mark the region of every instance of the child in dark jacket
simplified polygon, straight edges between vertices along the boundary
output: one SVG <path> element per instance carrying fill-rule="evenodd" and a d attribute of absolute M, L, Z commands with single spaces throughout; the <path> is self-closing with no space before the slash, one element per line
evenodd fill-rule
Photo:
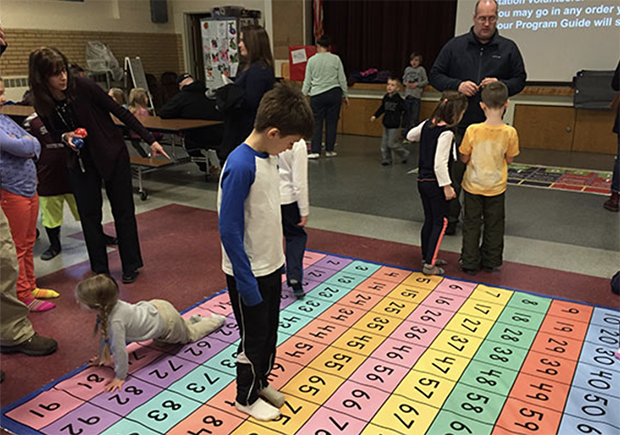
<path fill-rule="evenodd" d="M 398 94 L 399 82 L 398 78 L 393 78 L 388 79 L 387 88 L 387 93 L 383 98 L 381 105 L 370 119 L 371 123 L 384 113 L 383 124 L 384 127 L 381 145 L 382 165 L 386 166 L 392 164 L 392 153 L 396 154 L 401 160 L 403 164 L 408 161 L 409 152 L 399 140 L 399 130 L 405 106 L 402 97 Z"/>

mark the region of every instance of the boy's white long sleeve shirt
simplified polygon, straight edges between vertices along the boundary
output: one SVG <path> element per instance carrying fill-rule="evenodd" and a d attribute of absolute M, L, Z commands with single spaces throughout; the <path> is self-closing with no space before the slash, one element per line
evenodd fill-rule
<path fill-rule="evenodd" d="M 291 204 L 297 202 L 301 216 L 309 216 L 308 170 L 307 145 L 303 139 L 294 144 L 292 149 L 279 154 L 280 197 L 281 203 L 283 205 Z"/>

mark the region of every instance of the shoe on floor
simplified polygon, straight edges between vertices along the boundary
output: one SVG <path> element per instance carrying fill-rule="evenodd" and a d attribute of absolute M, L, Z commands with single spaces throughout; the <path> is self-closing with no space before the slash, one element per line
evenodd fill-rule
<path fill-rule="evenodd" d="M 445 274 L 445 270 L 442 268 L 436 265 L 434 266 L 430 264 L 424 264 L 422 271 L 424 275 L 430 276 L 431 275 L 441 275 Z"/>
<path fill-rule="evenodd" d="M 445 231 L 445 235 L 455 235 L 456 232 L 457 222 L 449 222 L 447 226 Z"/>
<path fill-rule="evenodd" d="M 61 251 L 61 247 L 55 248 L 54 246 L 50 246 L 47 250 L 43 252 L 40 258 L 44 261 L 48 261 L 54 258 L 58 255 L 59 255 Z"/>
<path fill-rule="evenodd" d="M 307 159 L 319 159 L 320 155 L 319 153 L 309 153 L 307 157 L 309 158 Z"/>
<path fill-rule="evenodd" d="M 30 312 L 42 312 L 50 310 L 57 306 L 53 303 L 34 298 L 32 300 L 24 302 L 28 308 Z"/>
<path fill-rule="evenodd" d="M 302 284 L 301 282 L 294 280 L 290 280 L 290 285 L 293 291 L 293 294 L 298 298 L 303 298 L 305 295 Z"/>
<path fill-rule="evenodd" d="M 491 273 L 495 271 L 497 269 L 493 267 L 483 266 L 482 265 L 482 270 L 487 273 Z"/>
<path fill-rule="evenodd" d="M 58 292 L 54 291 L 55 290 L 47 289 L 36 288 L 31 293 L 34 298 L 41 299 L 47 299 L 56 298 L 60 296 Z"/>
<path fill-rule="evenodd" d="M 618 212 L 619 210 L 620 197 L 620 193 L 616 192 L 612 192 L 610 198 L 603 204 L 604 208 L 610 211 L 614 212 Z"/>
<path fill-rule="evenodd" d="M 123 273 L 122 278 L 122 282 L 126 284 L 134 283 L 137 279 L 139 273 L 138 269 L 133 271 L 128 273 Z"/>
<path fill-rule="evenodd" d="M 29 356 L 45 356 L 55 352 L 58 346 L 56 340 L 46 337 L 41 336 L 35 333 L 30 339 L 20 344 L 12 346 L 8 346 L 0 345 L 0 353 L 7 354 L 22 353 Z"/>
<path fill-rule="evenodd" d="M 273 420 L 277 418 L 281 415 L 281 411 L 261 398 L 258 398 L 253 404 L 249 405 L 242 405 L 235 401 L 235 405 L 236 409 L 242 412 L 251 416 L 260 421 L 269 421 Z"/>
<path fill-rule="evenodd" d="M 118 240 L 116 237 L 104 234 L 105 241 L 106 245 L 110 246 L 111 245 L 118 245 Z"/>
<path fill-rule="evenodd" d="M 435 266 L 445 266 L 449 263 L 445 260 L 441 259 L 436 259 L 435 262 Z M 424 267 L 425 263 L 424 259 L 423 261 L 422 259 L 422 267 Z"/>
<path fill-rule="evenodd" d="M 471 276 L 475 276 L 478 272 L 478 268 L 474 268 L 464 267 L 462 257 L 458 262 L 460 267 L 462 271 Z"/>
<path fill-rule="evenodd" d="M 382 161 L 381 165 L 383 166 L 387 166 L 391 165 L 391 162 L 387 161 Z"/>
<path fill-rule="evenodd" d="M 328 151 L 325 153 L 326 157 L 333 157 L 337 156 L 337 152 L 333 151 Z"/>

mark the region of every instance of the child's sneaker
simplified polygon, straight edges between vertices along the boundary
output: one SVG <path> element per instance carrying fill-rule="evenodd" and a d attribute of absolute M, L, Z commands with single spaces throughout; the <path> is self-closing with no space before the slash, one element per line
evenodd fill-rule
<path fill-rule="evenodd" d="M 333 157 L 337 156 L 337 152 L 333 151 L 328 151 L 325 153 L 326 157 Z"/>
<path fill-rule="evenodd" d="M 235 405 L 236 409 L 255 418 L 256 419 L 262 421 L 269 421 L 273 420 L 277 418 L 281 415 L 281 411 L 277 408 L 268 403 L 264 400 L 262 398 L 258 398 L 253 404 L 249 405 L 242 405 L 235 401 Z"/>
<path fill-rule="evenodd" d="M 320 155 L 319 153 L 309 153 L 307 157 L 309 159 L 319 159 Z"/>
<path fill-rule="evenodd" d="M 445 266 L 449 263 L 445 260 L 441 259 L 436 259 L 435 262 L 435 266 Z M 424 267 L 425 263 L 424 259 L 423 261 L 422 259 L 422 267 Z"/>
<path fill-rule="evenodd" d="M 291 288 L 292 286 L 293 294 L 298 298 L 303 298 L 305 295 L 302 284 L 301 282 L 295 280 L 291 280 L 290 283 Z"/>
<path fill-rule="evenodd" d="M 424 264 L 422 271 L 424 275 L 441 275 L 445 274 L 445 270 L 442 268 L 436 265 L 426 264 Z"/>

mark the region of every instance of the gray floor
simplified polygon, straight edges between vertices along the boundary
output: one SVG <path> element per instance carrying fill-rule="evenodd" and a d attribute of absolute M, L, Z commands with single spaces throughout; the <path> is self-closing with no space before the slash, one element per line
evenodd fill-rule
<path fill-rule="evenodd" d="M 379 139 L 347 135 L 338 137 L 338 157 L 309 161 L 309 172 L 311 199 L 310 227 L 418 245 L 423 214 L 416 186 L 416 175 L 407 173 L 418 163 L 413 156 L 406 165 L 380 166 Z M 507 210 L 505 260 L 609 278 L 620 267 L 620 215 L 608 212 L 601 207 L 606 198 L 600 195 L 511 186 L 508 190 L 506 202 Z M 145 177 L 144 186 L 150 196 L 141 202 L 136 194 L 137 213 L 174 203 L 215 210 L 216 206 L 217 179 L 206 179 L 194 164 L 188 163 L 149 174 Z M 524 150 L 515 162 L 609 171 L 613 164 L 613 156 Z M 37 258 L 47 246 L 46 239 L 43 235 L 35 248 L 35 271 L 39 276 L 88 259 L 82 241 L 65 237 L 80 230 L 79 224 L 71 220 L 68 211 L 64 214 L 67 220 L 63 227 L 63 253 L 52 261 L 42 262 Z M 446 237 L 441 249 L 460 252 L 460 228 L 456 236 Z M 106 206 L 105 220 L 110 222 L 111 216 Z M 412 144 L 412 156 L 418 153 Z"/>

